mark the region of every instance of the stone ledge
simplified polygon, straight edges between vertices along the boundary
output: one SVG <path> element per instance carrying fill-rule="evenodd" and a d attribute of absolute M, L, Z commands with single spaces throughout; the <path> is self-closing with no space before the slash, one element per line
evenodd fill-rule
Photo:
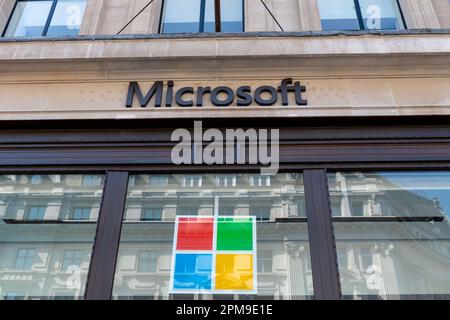
<path fill-rule="evenodd" d="M 184 33 L 162 34 L 132 34 L 110 35 L 84 35 L 70 36 L 48 37 L 0 37 L 0 43 L 5 42 L 32 42 L 65 41 L 107 40 L 121 40 L 144 39 L 202 39 L 206 38 L 210 39 L 233 38 L 237 37 L 242 38 L 251 38 L 264 37 L 268 38 L 289 37 L 318 37 L 341 36 L 355 36 L 376 35 L 380 36 L 391 35 L 425 35 L 450 34 L 450 29 L 408 29 L 406 30 L 375 30 L 345 31 L 322 31 L 284 32 L 271 31 L 230 33 Z"/>
<path fill-rule="evenodd" d="M 345 32 L 334 35 L 310 36 L 298 36 L 286 34 L 279 36 L 273 36 L 265 34 L 258 36 L 251 36 L 243 34 L 230 34 L 226 36 L 214 37 L 201 36 L 191 37 L 113 37 L 99 38 L 85 37 L 53 39 L 21 40 L 1 39 L 0 44 L 0 61 L 6 62 L 23 61 L 75 61 L 110 60 L 159 60 L 207 58 L 231 58 L 294 57 L 305 58 L 309 57 L 382 56 L 425 56 L 448 55 L 450 51 L 450 32 L 428 33 L 421 33 L 413 32 L 402 34 L 398 33 L 366 33 L 349 37 Z"/>
<path fill-rule="evenodd" d="M 229 110 L 222 110 L 206 108 L 202 108 L 194 112 L 188 108 L 185 109 L 179 108 L 167 110 L 147 109 L 96 110 L 72 110 L 50 111 L 43 110 L 35 111 L 4 111 L 0 112 L 1 121 L 53 120 L 88 120 L 95 119 L 99 120 L 154 119 L 245 119 L 272 119 L 275 121 L 279 119 L 294 118 L 357 117 L 400 116 L 441 116 L 450 115 L 450 107 L 446 106 L 397 106 L 393 107 L 385 106 L 377 107 L 309 107 L 287 108 L 282 107 L 276 108 L 244 108 L 246 109 L 233 108 Z"/>

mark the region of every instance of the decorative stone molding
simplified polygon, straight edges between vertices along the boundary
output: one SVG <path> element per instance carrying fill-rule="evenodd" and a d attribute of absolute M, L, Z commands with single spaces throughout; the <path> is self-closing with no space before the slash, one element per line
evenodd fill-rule
<path fill-rule="evenodd" d="M 318 9 L 317 0 L 264 0 L 267 6 L 278 20 L 285 32 L 286 31 L 317 31 L 321 30 L 320 17 Z M 281 31 L 274 19 L 264 7 L 261 1 L 249 0 L 245 0 L 245 31 Z"/>
<path fill-rule="evenodd" d="M 322 30 L 320 18 L 320 14 L 318 5 L 317 0 L 297 0 L 299 16 L 299 21 L 300 27 L 299 31 L 318 31 Z"/>
<path fill-rule="evenodd" d="M 89 0 L 80 33 L 82 35 L 116 34 L 144 8 L 149 2 L 145 0 L 138 0 L 130 2 L 123 0 L 119 1 L 123 8 L 128 9 L 126 15 L 122 16 L 118 16 L 118 10 L 110 8 L 111 4 L 104 0 Z M 158 33 L 159 28 L 162 0 L 156 0 L 151 4 L 128 26 L 123 30 L 121 34 L 154 34 Z M 108 23 L 112 21 L 114 23 Z"/>
<path fill-rule="evenodd" d="M 289 256 L 292 259 L 296 259 L 302 257 L 305 251 L 305 246 L 297 243 L 287 242 L 285 245 L 286 252 Z"/>
<path fill-rule="evenodd" d="M 12 12 L 15 2 L 15 0 L 0 0 L 0 35 L 3 34 L 5 28 L 8 20 Z"/>
<path fill-rule="evenodd" d="M 105 2 L 104 0 L 88 0 L 88 2 L 80 31 L 80 35 L 93 35 L 97 33 L 99 27 L 100 21 L 103 16 L 98 12 L 104 12 L 104 8 Z"/>
<path fill-rule="evenodd" d="M 399 0 L 400 4 L 406 21 L 405 21 L 408 29 L 427 29 L 440 28 L 440 24 L 435 11 L 431 0 Z"/>
<path fill-rule="evenodd" d="M 442 28 L 450 28 L 450 1 L 446 0 L 432 0 L 432 1 L 436 15 L 439 21 L 441 29 Z"/>
<path fill-rule="evenodd" d="M 147 34 L 145 33 L 156 34 L 159 30 L 159 26 L 161 18 L 161 12 L 162 0 L 156 0 L 151 4 L 121 33 L 124 34 Z M 130 3 L 128 15 L 127 22 L 132 20 L 138 12 L 139 12 L 148 4 L 148 0 L 137 0 Z"/>
<path fill-rule="evenodd" d="M 395 249 L 395 247 L 393 243 L 383 243 L 379 244 L 376 244 L 374 247 L 375 252 L 379 253 L 382 257 L 386 257 L 390 256 L 391 252 Z"/>

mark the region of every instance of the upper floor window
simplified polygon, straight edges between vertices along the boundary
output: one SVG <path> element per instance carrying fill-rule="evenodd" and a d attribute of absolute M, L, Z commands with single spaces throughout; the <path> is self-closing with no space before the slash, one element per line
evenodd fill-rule
<path fill-rule="evenodd" d="M 182 186 L 185 187 L 201 187 L 202 185 L 202 176 L 184 176 L 182 182 Z"/>
<path fill-rule="evenodd" d="M 14 269 L 17 270 L 31 270 L 31 269 L 33 265 L 36 254 L 36 250 L 34 249 L 19 249 L 17 252 Z"/>
<path fill-rule="evenodd" d="M 138 260 L 137 271 L 143 273 L 156 273 L 157 271 L 157 260 L 158 256 L 156 252 L 148 251 L 142 251 L 140 252 L 139 253 Z"/>
<path fill-rule="evenodd" d="M 262 187 L 267 186 L 268 188 L 271 184 L 270 176 L 255 175 L 250 177 L 250 186 L 255 186 Z"/>
<path fill-rule="evenodd" d="M 29 207 L 27 219 L 31 221 L 39 221 L 44 220 L 47 207 L 45 206 L 33 206 Z"/>
<path fill-rule="evenodd" d="M 101 184 L 102 180 L 102 176 L 100 175 L 84 175 L 82 179 L 82 186 L 98 186 Z"/>
<path fill-rule="evenodd" d="M 235 187 L 236 185 L 236 176 L 233 176 L 221 175 L 216 177 L 216 185 L 219 187 Z"/>
<path fill-rule="evenodd" d="M 161 33 L 207 32 L 216 32 L 216 27 L 215 0 L 165 0 L 164 5 L 161 28 Z M 244 32 L 243 15 L 243 0 L 220 0 L 220 24 L 222 32 Z"/>
<path fill-rule="evenodd" d="M 163 208 L 147 208 L 145 209 L 144 210 L 141 219 L 143 221 L 161 221 L 162 219 Z"/>
<path fill-rule="evenodd" d="M 156 186 L 154 187 L 161 186 L 166 186 L 168 183 L 168 176 L 160 176 L 152 175 L 150 176 L 149 177 L 149 185 L 152 186 Z"/>
<path fill-rule="evenodd" d="M 83 250 L 66 250 L 64 253 L 63 262 L 61 268 L 61 270 L 65 272 L 69 271 L 69 268 L 80 267 L 83 262 L 83 256 L 84 254 Z"/>
<path fill-rule="evenodd" d="M 256 207 L 251 207 L 251 215 L 255 215 L 257 221 L 270 221 L 271 215 L 271 207 L 269 206 L 254 206 Z"/>
<path fill-rule="evenodd" d="M 30 183 L 33 184 L 37 185 L 38 184 L 42 184 L 43 180 L 43 179 L 41 175 L 33 175 L 30 180 Z"/>
<path fill-rule="evenodd" d="M 16 4 L 4 33 L 4 37 L 29 37 L 52 36 L 65 36 L 76 35 L 79 33 L 86 6 L 86 0 L 18 0 Z"/>
<path fill-rule="evenodd" d="M 91 217 L 91 208 L 87 207 L 81 207 L 77 208 L 74 208 L 72 218 L 74 220 L 89 220 Z"/>
<path fill-rule="evenodd" d="M 318 0 L 321 19 L 322 29 L 326 31 L 329 30 L 394 30 L 405 29 L 405 25 L 403 19 L 400 7 L 397 0 L 342 0 L 338 1 L 332 0 Z"/>

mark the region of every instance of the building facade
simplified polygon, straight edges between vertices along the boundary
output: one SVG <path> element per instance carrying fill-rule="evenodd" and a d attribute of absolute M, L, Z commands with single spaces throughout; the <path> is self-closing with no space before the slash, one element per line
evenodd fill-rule
<path fill-rule="evenodd" d="M 0 299 L 269 299 L 290 300 L 313 299 L 448 299 L 450 295 L 450 125 L 450 1 L 444 0 L 133 0 L 0 0 Z M 257 221 L 257 294 L 214 295 L 200 292 L 188 295 L 171 294 L 170 289 L 175 221 L 178 216 L 255 216 Z M 177 164 L 173 162 L 174 131 L 181 128 L 194 133 L 194 121 L 201 121 L 203 129 L 226 133 L 230 128 L 248 133 L 279 129 L 279 169 L 276 175 L 262 175 L 258 164 L 232 162 Z M 249 158 L 255 150 L 245 139 L 241 147 Z"/>

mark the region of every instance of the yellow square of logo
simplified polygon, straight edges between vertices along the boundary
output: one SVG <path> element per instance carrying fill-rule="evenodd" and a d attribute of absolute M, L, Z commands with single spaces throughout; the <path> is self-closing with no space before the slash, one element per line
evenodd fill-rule
<path fill-rule="evenodd" d="M 215 290 L 253 290 L 254 286 L 253 279 L 253 254 L 217 254 L 216 259 L 216 267 Z"/>

